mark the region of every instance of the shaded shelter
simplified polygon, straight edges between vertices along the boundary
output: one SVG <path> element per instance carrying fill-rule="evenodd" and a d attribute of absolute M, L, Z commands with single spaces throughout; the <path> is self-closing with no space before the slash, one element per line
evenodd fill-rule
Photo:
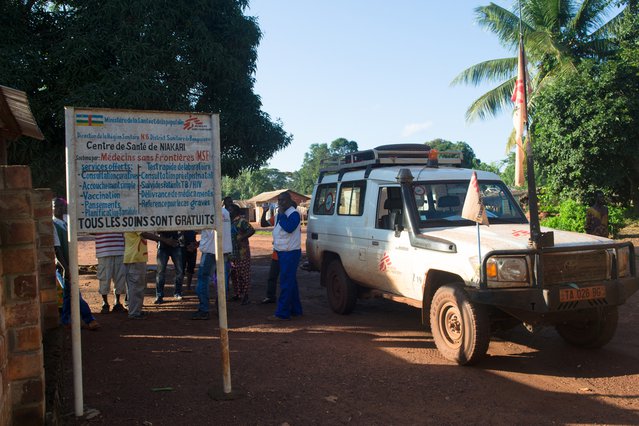
<path fill-rule="evenodd" d="M 294 191 L 289 189 L 281 189 L 277 190 L 271 191 L 261 193 L 245 201 L 252 204 L 255 210 L 255 217 L 257 218 L 261 217 L 263 208 L 262 209 L 263 204 L 277 204 L 277 199 L 280 194 L 287 191 L 290 193 L 292 199 L 298 206 L 298 210 L 302 216 L 302 220 L 305 221 L 307 209 L 311 197 Z"/>

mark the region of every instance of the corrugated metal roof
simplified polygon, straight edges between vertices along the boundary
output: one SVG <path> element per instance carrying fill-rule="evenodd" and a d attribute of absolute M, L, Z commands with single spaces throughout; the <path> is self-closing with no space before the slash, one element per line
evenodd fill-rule
<path fill-rule="evenodd" d="M 26 93 L 15 89 L 0 85 L 0 128 L 8 134 L 9 138 L 15 139 L 23 135 L 36 139 L 43 140 L 44 137 L 38 126 L 30 108 Z"/>

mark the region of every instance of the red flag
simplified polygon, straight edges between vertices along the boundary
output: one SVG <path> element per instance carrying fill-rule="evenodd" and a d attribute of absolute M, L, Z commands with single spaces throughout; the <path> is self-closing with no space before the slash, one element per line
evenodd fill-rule
<path fill-rule="evenodd" d="M 525 87 L 525 81 L 527 81 L 526 68 L 526 64 L 523 40 L 520 38 L 518 61 L 518 76 L 516 81 L 511 99 L 515 104 L 513 116 L 513 122 L 515 130 L 516 145 L 515 180 L 515 186 L 523 186 L 524 182 L 523 165 L 524 157 L 522 141 L 522 137 L 527 119 L 527 111 Z"/>
<path fill-rule="evenodd" d="M 464 203 L 461 216 L 466 219 L 474 221 L 480 224 L 490 225 L 489 224 L 478 182 L 476 172 L 473 171 Z"/>

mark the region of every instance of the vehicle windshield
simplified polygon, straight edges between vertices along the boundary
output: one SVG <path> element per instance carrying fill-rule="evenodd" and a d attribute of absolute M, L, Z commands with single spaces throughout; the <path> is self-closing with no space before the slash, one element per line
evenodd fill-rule
<path fill-rule="evenodd" d="M 475 222 L 462 218 L 461 215 L 469 184 L 469 180 L 464 181 L 430 182 L 414 182 L 413 187 L 413 192 L 417 207 L 417 212 L 420 223 L 420 228 L 451 226 L 468 226 L 475 225 Z M 480 182 L 480 190 L 488 219 L 490 224 L 518 223 L 528 223 L 523 211 L 503 182 L 499 181 Z"/>

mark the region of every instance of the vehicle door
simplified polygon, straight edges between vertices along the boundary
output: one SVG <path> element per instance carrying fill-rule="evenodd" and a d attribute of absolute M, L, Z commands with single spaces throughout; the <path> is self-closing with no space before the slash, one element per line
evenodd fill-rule
<path fill-rule="evenodd" d="M 412 271 L 411 264 L 412 250 L 406 225 L 404 205 L 399 186 L 380 186 L 377 196 L 377 217 L 375 226 L 371 228 L 371 236 L 368 260 L 369 282 L 376 288 L 396 294 L 405 294 L 411 284 Z"/>

